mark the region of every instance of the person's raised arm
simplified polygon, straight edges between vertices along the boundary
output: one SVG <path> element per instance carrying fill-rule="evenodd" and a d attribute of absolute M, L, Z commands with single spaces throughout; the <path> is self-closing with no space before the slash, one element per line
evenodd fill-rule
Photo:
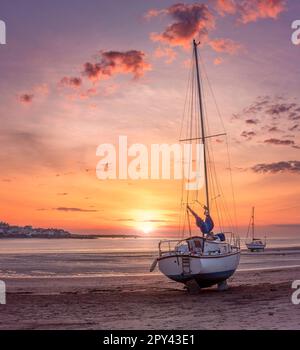
<path fill-rule="evenodd" d="M 187 208 L 196 219 L 200 217 L 189 207 L 189 206 L 188 204 L 187 207 Z"/>

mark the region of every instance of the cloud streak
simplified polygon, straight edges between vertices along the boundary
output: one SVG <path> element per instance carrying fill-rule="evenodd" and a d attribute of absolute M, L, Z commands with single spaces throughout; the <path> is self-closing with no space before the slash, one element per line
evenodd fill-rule
<path fill-rule="evenodd" d="M 49 90 L 48 85 L 44 83 L 45 84 L 36 85 L 32 88 L 30 92 L 23 93 L 18 95 L 18 99 L 20 103 L 26 105 L 30 105 L 36 97 L 44 97 L 48 95 L 49 94 Z"/>
<path fill-rule="evenodd" d="M 59 86 L 66 87 L 74 88 L 78 88 L 81 87 L 82 83 L 82 79 L 79 77 L 64 77 L 60 80 L 59 85 Z"/>
<path fill-rule="evenodd" d="M 157 58 L 165 58 L 165 62 L 168 64 L 172 63 L 175 60 L 177 55 L 175 51 L 172 49 L 168 47 L 159 47 L 155 50 L 154 55 L 154 57 Z"/>
<path fill-rule="evenodd" d="M 267 164 L 267 163 L 258 164 L 256 165 L 251 168 L 255 173 L 271 173 L 273 174 L 286 172 L 293 173 L 299 173 L 300 175 L 300 161 L 279 161 L 281 162 L 276 162 Z"/>
<path fill-rule="evenodd" d="M 253 131 L 243 131 L 241 134 L 242 137 L 247 139 L 250 140 L 255 136 L 256 136 L 256 133 Z"/>
<path fill-rule="evenodd" d="M 284 140 L 273 138 L 269 139 L 268 139 L 264 141 L 264 143 L 269 144 L 283 146 L 291 146 L 295 145 L 295 142 L 292 140 Z"/>
<path fill-rule="evenodd" d="M 220 15 L 224 16 L 227 14 L 235 14 L 237 10 L 237 6 L 235 0 L 216 0 L 216 8 Z"/>
<path fill-rule="evenodd" d="M 102 51 L 100 54 L 99 61 L 95 63 L 87 62 L 84 65 L 83 75 L 88 77 L 91 81 L 95 82 L 112 76 L 118 74 L 132 74 L 135 79 L 139 78 L 143 76 L 145 72 L 151 69 L 151 65 L 147 63 L 145 57 L 145 53 L 141 51 L 135 50 L 125 51 L 127 52 L 113 51 Z"/>
<path fill-rule="evenodd" d="M 123 222 L 128 222 L 145 223 L 165 223 L 170 221 L 167 220 L 152 219 L 148 220 L 138 220 L 130 218 L 120 218 L 122 219 L 117 219 L 114 221 Z"/>
<path fill-rule="evenodd" d="M 246 122 L 246 124 L 255 125 L 259 123 L 260 122 L 256 119 L 247 119 Z"/>
<path fill-rule="evenodd" d="M 248 141 L 252 140 L 253 135 L 250 134 L 254 132 L 257 137 L 257 142 L 262 142 L 269 145 L 282 146 L 290 146 L 297 149 L 299 148 L 296 142 L 299 135 L 299 125 L 297 121 L 300 117 L 300 105 L 294 100 L 290 101 L 285 99 L 284 97 L 278 96 L 273 98 L 269 96 L 261 96 L 256 99 L 256 101 L 249 106 L 243 109 L 241 113 L 234 115 L 232 121 L 237 124 L 240 123 L 241 128 L 245 122 L 252 129 L 243 131 L 243 132 L 240 136 Z M 275 134 L 284 134 L 283 138 L 274 137 Z"/>
<path fill-rule="evenodd" d="M 208 45 L 215 51 L 219 53 L 227 53 L 232 55 L 237 53 L 241 50 L 242 46 L 232 40 L 228 39 L 216 39 L 209 41 Z"/>
<path fill-rule="evenodd" d="M 19 101 L 23 104 L 27 105 L 31 104 L 34 98 L 34 94 L 28 93 L 24 93 L 19 96 Z"/>
<path fill-rule="evenodd" d="M 53 208 L 53 210 L 67 212 L 98 212 L 98 210 L 85 209 L 73 207 L 60 207 L 56 208 Z"/>

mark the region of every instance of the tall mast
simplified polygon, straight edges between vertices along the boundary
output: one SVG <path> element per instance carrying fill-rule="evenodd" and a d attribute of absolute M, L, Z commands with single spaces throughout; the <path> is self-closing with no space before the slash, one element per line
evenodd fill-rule
<path fill-rule="evenodd" d="M 207 164 L 206 141 L 205 128 L 204 119 L 203 106 L 201 88 L 200 72 L 199 68 L 198 55 L 198 51 L 197 47 L 198 45 L 194 39 L 193 41 L 194 51 L 196 68 L 197 76 L 197 80 L 198 94 L 200 110 L 201 132 L 203 148 L 204 150 L 204 170 L 205 184 L 206 202 L 206 206 L 208 209 L 209 212 L 210 210 L 209 192 L 208 181 L 208 173 Z"/>
<path fill-rule="evenodd" d="M 252 210 L 252 241 L 254 241 L 254 228 L 255 224 L 254 219 L 255 207 L 253 207 Z"/>

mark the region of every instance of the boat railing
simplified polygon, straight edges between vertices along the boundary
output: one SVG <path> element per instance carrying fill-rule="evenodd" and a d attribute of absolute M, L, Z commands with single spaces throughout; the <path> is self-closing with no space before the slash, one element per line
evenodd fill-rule
<path fill-rule="evenodd" d="M 226 231 L 228 232 L 223 232 L 221 233 L 225 234 L 227 243 L 233 247 L 233 248 L 240 249 L 240 240 L 239 236 L 238 236 L 231 231 Z"/>
<path fill-rule="evenodd" d="M 223 233 L 227 235 L 228 236 L 229 236 L 228 242 L 232 247 L 240 250 L 240 237 L 235 234 L 234 233 L 230 231 L 231 232 L 225 232 Z"/>
<path fill-rule="evenodd" d="M 184 242 L 185 242 L 185 239 L 179 241 L 177 240 L 163 240 L 159 242 L 159 256 L 161 256 L 167 253 L 169 253 L 174 252 L 179 245 Z"/>
<path fill-rule="evenodd" d="M 186 239 L 181 239 L 183 240 L 163 240 L 159 242 L 159 255 L 160 257 L 165 254 L 169 254 L 172 252 L 176 252 L 178 247 L 184 243 L 186 243 Z M 227 237 L 227 243 L 231 246 L 233 250 L 240 250 L 240 238 L 232 232 L 221 232 L 224 233 Z"/>

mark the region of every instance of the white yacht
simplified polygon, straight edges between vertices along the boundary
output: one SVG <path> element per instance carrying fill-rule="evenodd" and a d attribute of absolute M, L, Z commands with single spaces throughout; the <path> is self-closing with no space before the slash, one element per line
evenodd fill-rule
<path fill-rule="evenodd" d="M 252 211 L 252 213 L 248 229 L 247 235 L 247 239 L 248 239 L 250 228 L 251 226 L 251 241 L 246 241 L 246 245 L 249 251 L 254 252 L 256 251 L 259 252 L 265 251 L 264 250 L 266 247 L 266 235 L 264 241 L 263 240 L 259 238 L 255 238 L 255 221 L 254 217 L 255 213 L 255 209 L 253 206 Z"/>
<path fill-rule="evenodd" d="M 188 138 L 179 141 L 186 142 L 200 141 L 203 146 L 204 154 L 204 182 L 205 192 L 203 195 L 205 204 L 199 203 L 199 191 L 195 191 L 193 195 L 189 193 L 182 200 L 182 211 L 184 218 L 183 220 L 182 239 L 178 240 L 165 240 L 160 242 L 158 256 L 154 261 L 149 271 L 154 270 L 157 264 L 160 271 L 169 278 L 177 282 L 186 284 L 188 288 L 193 284 L 198 286 L 198 288 L 204 288 L 218 285 L 220 290 L 227 289 L 226 280 L 234 274 L 238 266 L 240 258 L 240 242 L 238 237 L 231 232 L 220 231 L 219 233 L 215 233 L 210 229 L 214 226 L 213 222 L 207 231 L 203 230 L 199 236 L 192 234 L 190 215 L 192 213 L 199 227 L 208 223 L 202 219 L 189 207 L 198 204 L 205 209 L 206 220 L 209 219 L 212 223 L 211 214 L 211 207 L 214 205 L 216 213 L 219 207 L 212 201 L 222 197 L 221 193 L 213 199 L 209 199 L 211 194 L 216 195 L 215 188 L 212 188 L 216 180 L 216 175 L 214 165 L 214 160 L 208 147 L 208 139 L 227 134 L 220 134 L 211 136 L 207 134 L 207 127 L 204 115 L 204 105 L 201 88 L 202 86 L 198 54 L 198 44 L 194 39 L 193 44 L 193 58 L 190 81 L 194 84 L 191 89 L 193 96 L 190 101 L 197 106 L 191 106 L 191 119 L 189 122 Z M 195 138 L 192 129 L 196 129 Z M 219 212 L 217 217 L 221 216 Z"/>

